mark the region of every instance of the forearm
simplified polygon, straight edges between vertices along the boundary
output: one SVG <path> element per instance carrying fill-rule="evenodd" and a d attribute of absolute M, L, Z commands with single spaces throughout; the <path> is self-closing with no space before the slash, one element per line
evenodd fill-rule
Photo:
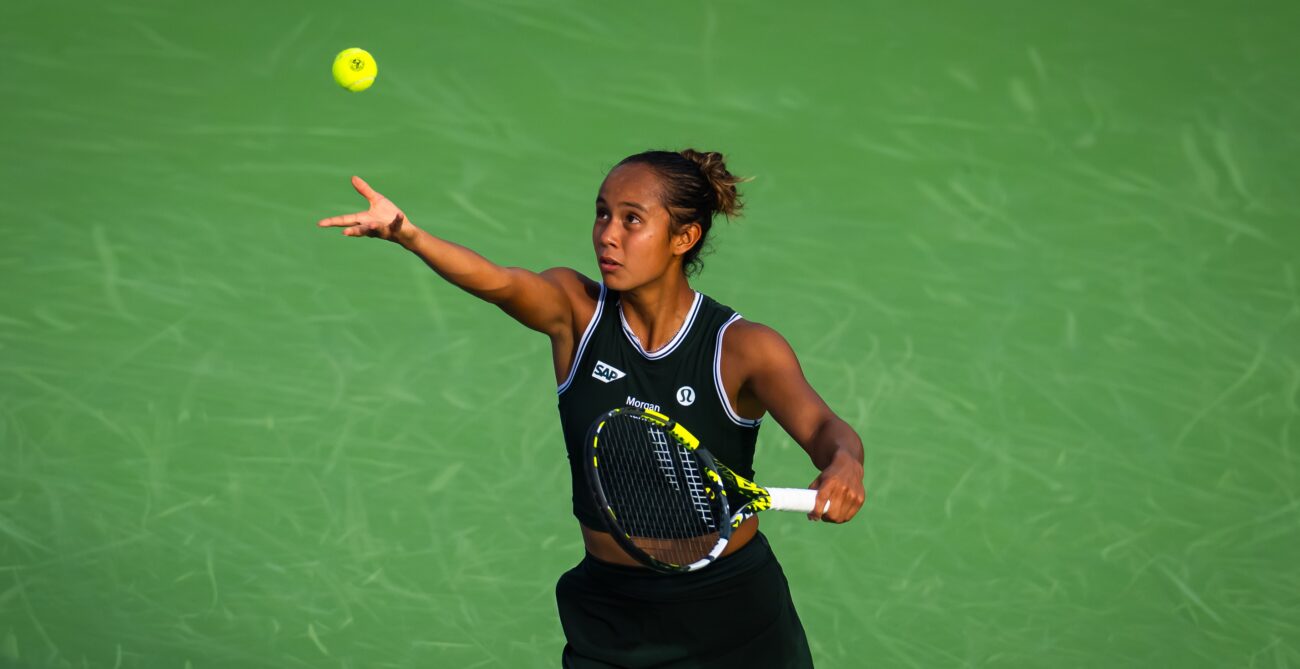
<path fill-rule="evenodd" d="M 814 465 L 821 471 L 838 462 L 854 462 L 860 467 L 864 460 L 863 446 L 860 437 L 845 421 L 837 417 L 831 417 L 821 424 L 814 434 L 806 449 Z"/>
<path fill-rule="evenodd" d="M 510 269 L 496 264 L 468 248 L 439 238 L 415 226 L 408 221 L 409 232 L 405 231 L 396 241 L 402 246 L 419 257 L 435 272 L 445 280 L 483 300 L 498 304 L 509 298 L 512 284 Z"/>

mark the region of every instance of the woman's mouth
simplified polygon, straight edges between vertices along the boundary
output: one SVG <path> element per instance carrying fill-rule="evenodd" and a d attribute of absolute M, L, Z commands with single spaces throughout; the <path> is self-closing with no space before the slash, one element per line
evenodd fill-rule
<path fill-rule="evenodd" d="M 599 256 L 598 261 L 601 272 L 612 272 L 621 267 L 621 264 L 607 256 Z"/>

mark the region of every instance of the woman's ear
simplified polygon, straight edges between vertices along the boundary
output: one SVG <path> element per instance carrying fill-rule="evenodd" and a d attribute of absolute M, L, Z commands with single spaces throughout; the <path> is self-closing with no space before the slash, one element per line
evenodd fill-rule
<path fill-rule="evenodd" d="M 698 223 L 692 222 L 682 226 L 676 233 L 672 234 L 671 245 L 673 255 L 683 255 L 693 247 L 698 242 L 702 235 L 702 228 Z"/>

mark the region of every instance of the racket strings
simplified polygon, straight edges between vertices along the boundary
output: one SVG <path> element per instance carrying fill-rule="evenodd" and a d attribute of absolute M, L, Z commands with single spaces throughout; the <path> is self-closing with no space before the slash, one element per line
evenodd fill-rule
<path fill-rule="evenodd" d="M 718 500 L 709 496 L 708 488 L 695 453 L 668 436 L 659 425 L 635 416 L 616 416 L 609 420 L 602 431 L 598 453 L 600 460 L 598 470 L 609 506 L 614 511 L 617 522 L 639 549 L 659 561 L 680 565 L 689 564 L 708 554 L 718 542 L 718 519 L 721 515 Z"/>
<path fill-rule="evenodd" d="M 663 430 L 656 427 L 652 427 L 648 429 L 653 450 L 661 470 L 675 490 L 680 490 L 677 479 L 673 457 L 670 450 L 667 437 Z"/>
<path fill-rule="evenodd" d="M 711 504 L 708 498 L 704 480 L 700 472 L 695 458 L 686 447 L 676 444 L 683 467 L 691 501 L 698 515 L 710 530 L 717 530 Z"/>
<path fill-rule="evenodd" d="M 697 513 L 709 529 L 715 529 L 714 516 L 707 494 L 703 477 L 700 472 L 696 459 L 690 449 L 674 440 L 672 444 L 663 429 L 657 426 L 647 428 L 655 456 L 665 477 L 676 492 L 681 490 L 677 468 L 680 467 L 685 483 L 686 490 Z"/>

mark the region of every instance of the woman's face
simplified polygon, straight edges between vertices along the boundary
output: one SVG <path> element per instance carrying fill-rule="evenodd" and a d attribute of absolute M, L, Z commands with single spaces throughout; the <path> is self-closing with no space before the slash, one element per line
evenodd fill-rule
<path fill-rule="evenodd" d="M 662 203 L 659 175 L 646 165 L 632 163 L 620 166 L 611 171 L 602 184 L 596 202 L 596 214 L 593 230 L 593 244 L 604 283 L 614 290 L 624 291 L 647 284 L 662 276 L 675 262 L 680 269 L 680 258 L 694 241 L 689 230 L 698 226 L 687 226 L 687 232 L 671 235 L 671 215 Z"/>

